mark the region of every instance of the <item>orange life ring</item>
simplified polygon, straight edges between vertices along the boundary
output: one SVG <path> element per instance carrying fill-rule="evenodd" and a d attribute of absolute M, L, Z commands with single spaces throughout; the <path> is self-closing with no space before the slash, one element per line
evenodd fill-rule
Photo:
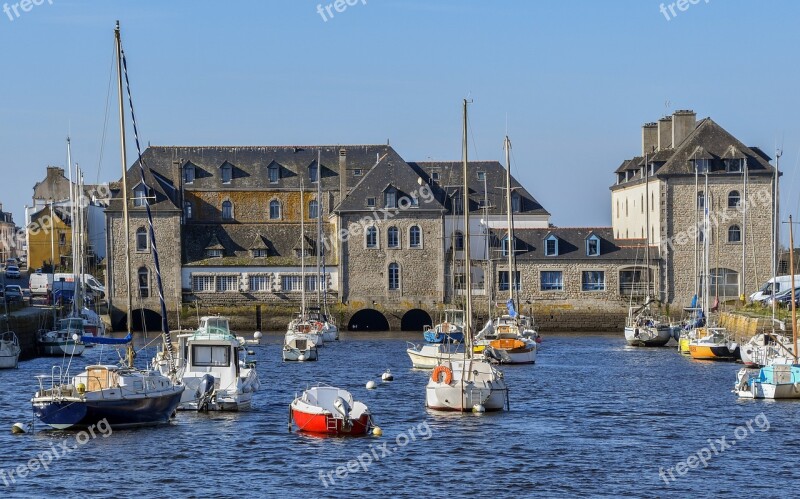
<path fill-rule="evenodd" d="M 435 367 L 431 375 L 431 379 L 436 382 L 440 382 L 440 374 L 444 372 L 444 383 L 449 384 L 452 382 L 453 374 L 451 369 L 446 366 L 440 365 Z"/>

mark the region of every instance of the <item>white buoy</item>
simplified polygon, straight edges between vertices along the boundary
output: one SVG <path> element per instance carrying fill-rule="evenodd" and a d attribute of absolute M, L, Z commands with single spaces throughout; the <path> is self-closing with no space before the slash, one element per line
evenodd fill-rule
<path fill-rule="evenodd" d="M 482 404 L 477 404 L 473 406 L 472 411 L 475 413 L 485 413 L 486 409 L 485 408 Z"/>
<path fill-rule="evenodd" d="M 259 342 L 263 335 L 262 334 L 260 331 L 255 331 L 253 335 L 254 339 L 258 340 Z"/>
<path fill-rule="evenodd" d="M 304 354 L 300 354 L 297 360 L 301 362 L 306 360 L 306 358 Z"/>
<path fill-rule="evenodd" d="M 18 422 L 13 424 L 11 430 L 13 434 L 22 434 L 26 433 L 26 428 L 24 427 L 26 426 L 21 423 Z"/>
<path fill-rule="evenodd" d="M 374 389 L 377 387 L 377 383 L 375 381 L 371 380 L 367 382 L 366 387 L 368 389 Z"/>
<path fill-rule="evenodd" d="M 381 428 L 377 426 L 376 425 L 373 429 L 372 433 L 373 435 L 378 437 L 382 436 L 383 433 Z"/>
<path fill-rule="evenodd" d="M 393 381 L 394 378 L 389 369 L 387 369 L 385 373 L 382 374 L 382 380 L 386 382 L 387 381 Z"/>

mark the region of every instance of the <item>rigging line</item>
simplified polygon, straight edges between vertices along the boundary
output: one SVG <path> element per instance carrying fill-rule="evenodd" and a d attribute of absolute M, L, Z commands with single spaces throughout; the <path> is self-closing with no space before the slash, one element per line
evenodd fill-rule
<path fill-rule="evenodd" d="M 102 132 L 96 179 L 95 184 L 99 185 L 100 181 L 101 171 L 104 154 L 104 150 L 106 141 L 106 134 L 108 125 L 109 113 L 109 109 L 112 89 L 112 85 L 116 71 L 115 56 L 116 58 L 116 49 L 112 48 L 111 68 L 109 78 L 106 101 L 106 107 L 104 115 L 103 131 Z"/>
<path fill-rule="evenodd" d="M 147 214 L 151 247 L 153 252 L 154 262 L 162 319 L 162 331 L 168 353 L 169 365 L 171 374 L 175 372 L 171 336 L 168 326 L 166 306 L 164 298 L 162 278 L 161 277 L 159 256 L 158 255 L 152 213 L 150 207 L 150 200 L 145 196 L 144 203 Z M 131 115 L 131 119 L 136 147 L 141 178 L 141 182 L 144 186 L 146 196 L 151 191 L 145 177 L 145 165 L 141 149 L 137 124 L 134 111 L 127 68 L 127 60 L 124 52 L 120 45 L 120 50 L 129 104 Z"/>

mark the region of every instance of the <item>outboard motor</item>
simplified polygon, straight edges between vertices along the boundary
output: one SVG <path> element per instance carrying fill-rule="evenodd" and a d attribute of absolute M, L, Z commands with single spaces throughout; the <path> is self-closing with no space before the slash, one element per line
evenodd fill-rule
<path fill-rule="evenodd" d="M 198 411 L 207 411 L 210 402 L 214 394 L 215 388 L 215 379 L 212 375 L 207 373 L 201 379 L 195 395 L 197 402 L 197 407 Z"/>
<path fill-rule="evenodd" d="M 347 402 L 341 397 L 337 397 L 333 403 L 334 409 L 342 416 L 343 422 L 343 427 L 348 429 L 351 425 L 351 421 L 349 415 L 351 408 Z"/>
<path fill-rule="evenodd" d="M 499 363 L 503 360 L 501 354 L 497 350 L 490 346 L 486 346 L 483 351 L 483 354 L 487 361 L 495 363 Z"/>

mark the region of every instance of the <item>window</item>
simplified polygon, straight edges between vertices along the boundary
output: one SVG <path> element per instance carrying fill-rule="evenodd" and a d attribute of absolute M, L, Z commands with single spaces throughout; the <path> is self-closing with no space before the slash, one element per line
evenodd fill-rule
<path fill-rule="evenodd" d="M 137 273 L 138 277 L 139 295 L 141 298 L 145 298 L 149 297 L 149 270 L 145 267 L 141 267 Z"/>
<path fill-rule="evenodd" d="M 306 276 L 306 291 L 316 291 L 317 289 L 317 278 L 316 274 L 311 276 Z"/>
<path fill-rule="evenodd" d="M 728 207 L 731 208 L 738 208 L 740 204 L 741 197 L 739 191 L 736 190 L 732 191 L 728 194 Z"/>
<path fill-rule="evenodd" d="M 725 160 L 726 170 L 731 173 L 741 173 L 743 169 L 743 159 L 739 158 L 731 159 Z"/>
<path fill-rule="evenodd" d="M 315 163 L 309 166 L 309 178 L 312 183 L 313 183 L 317 182 L 318 178 L 319 168 L 318 170 L 318 165 Z"/>
<path fill-rule="evenodd" d="M 387 248 L 400 248 L 400 242 L 399 229 L 396 227 L 390 227 L 387 231 Z"/>
<path fill-rule="evenodd" d="M 193 207 L 191 202 L 185 200 L 184 205 L 184 215 L 186 220 L 191 220 L 193 216 Z"/>
<path fill-rule="evenodd" d="M 144 185 L 140 184 L 134 188 L 133 194 L 134 200 L 133 198 L 133 203 L 134 207 L 144 207 L 147 200 L 147 190 Z"/>
<path fill-rule="evenodd" d="M 251 292 L 261 292 L 270 291 L 270 280 L 269 276 L 263 275 L 250 275 L 249 278 L 249 288 Z"/>
<path fill-rule="evenodd" d="M 371 226 L 366 229 L 366 248 L 377 248 L 378 246 L 377 242 L 378 238 L 378 232 L 376 227 Z"/>
<path fill-rule="evenodd" d="M 499 291 L 509 291 L 509 271 L 498 271 L 498 287 Z M 514 288 L 517 292 L 521 290 L 520 272 L 518 271 L 513 272 Z"/>
<path fill-rule="evenodd" d="M 66 235 L 64 232 L 60 232 L 59 235 L 59 246 L 65 246 L 66 244 Z"/>
<path fill-rule="evenodd" d="M 647 289 L 647 270 L 643 268 L 637 268 L 635 269 L 623 270 L 619 272 L 619 278 L 620 294 L 625 297 L 636 296 L 654 296 L 654 283 L 652 270 L 650 273 L 650 290 Z"/>
<path fill-rule="evenodd" d="M 416 195 L 412 195 L 409 199 L 410 199 L 410 206 L 413 207 L 418 207 L 419 205 L 419 201 L 417 196 Z"/>
<path fill-rule="evenodd" d="M 698 196 L 698 208 L 702 209 L 705 208 L 705 197 L 704 192 L 699 192 L 697 196 Z"/>
<path fill-rule="evenodd" d="M 230 366 L 230 347 L 226 345 L 192 345 L 192 365 L 200 367 L 226 367 Z"/>
<path fill-rule="evenodd" d="M 563 283 L 563 275 L 562 271 L 542 271 L 540 275 L 541 275 L 541 291 L 563 291 L 564 286 Z"/>
<path fill-rule="evenodd" d="M 419 226 L 413 225 L 409 230 L 409 244 L 410 248 L 421 248 L 421 230 Z"/>
<path fill-rule="evenodd" d="M 390 290 L 398 290 L 400 287 L 400 271 L 398 263 L 391 263 L 388 268 L 388 284 Z"/>
<path fill-rule="evenodd" d="M 485 172 L 483 172 L 479 171 L 478 173 L 477 171 L 477 177 L 479 181 L 484 181 L 485 179 Z"/>
<path fill-rule="evenodd" d="M 252 256 L 255 258 L 259 258 L 268 257 L 268 249 L 262 248 L 260 249 L 253 249 L 252 252 Z"/>
<path fill-rule="evenodd" d="M 269 218 L 272 220 L 277 220 L 281 218 L 281 208 L 279 200 L 271 200 L 269 207 Z"/>
<path fill-rule="evenodd" d="M 207 249 L 205 253 L 207 258 L 219 258 L 223 257 L 223 250 L 219 249 Z"/>
<path fill-rule="evenodd" d="M 187 184 L 191 184 L 194 182 L 195 176 L 195 169 L 193 165 L 189 164 L 184 167 L 184 183 Z"/>
<path fill-rule="evenodd" d="M 301 291 L 302 283 L 301 276 L 297 275 L 293 275 L 291 276 L 282 276 L 281 282 L 283 291 L 288 292 L 297 291 L 297 292 Z"/>
<path fill-rule="evenodd" d="M 587 239 L 586 244 L 586 252 L 587 256 L 598 256 L 600 253 L 600 241 L 598 237 L 593 235 Z"/>
<path fill-rule="evenodd" d="M 458 251 L 463 251 L 464 249 L 464 236 L 462 232 L 458 231 L 457 230 L 454 234 L 454 242 L 455 250 Z"/>
<path fill-rule="evenodd" d="M 221 168 L 221 178 L 223 184 L 229 184 L 232 179 L 232 166 L 226 162 Z"/>
<path fill-rule="evenodd" d="M 739 273 L 730 269 L 718 268 L 711 270 L 710 275 L 711 296 L 728 297 L 739 297 L 740 293 L 739 288 Z"/>
<path fill-rule="evenodd" d="M 215 289 L 215 280 L 214 276 L 192 276 L 192 288 L 194 292 L 213 292 Z"/>
<path fill-rule="evenodd" d="M 440 177 L 438 172 L 432 172 L 431 175 L 431 179 L 434 181 L 439 181 L 439 179 Z"/>
<path fill-rule="evenodd" d="M 550 235 L 545 241 L 545 256 L 558 256 L 558 240 L 556 236 Z"/>
<path fill-rule="evenodd" d="M 695 164 L 696 168 L 699 173 L 703 173 L 709 171 L 710 161 L 711 160 L 705 159 L 697 159 L 696 161 L 695 159 Z"/>
<path fill-rule="evenodd" d="M 606 288 L 605 283 L 605 275 L 604 271 L 582 271 L 582 291 L 605 291 Z"/>
<path fill-rule="evenodd" d="M 226 275 L 224 276 L 217 276 L 216 285 L 216 291 L 221 292 L 238 292 L 239 290 L 240 277 L 237 275 Z"/>
<path fill-rule="evenodd" d="M 227 200 L 222 203 L 222 220 L 233 220 L 233 206 L 231 201 Z"/>
<path fill-rule="evenodd" d="M 480 199 L 479 202 L 479 206 L 480 208 L 484 208 L 486 205 L 485 201 L 484 199 Z"/>
<path fill-rule="evenodd" d="M 728 243 L 737 243 L 741 242 L 741 228 L 737 225 L 733 225 L 728 228 Z"/>
<path fill-rule="evenodd" d="M 136 232 L 136 252 L 148 252 L 148 237 L 147 230 L 143 227 L 139 227 Z"/>
<path fill-rule="evenodd" d="M 368 207 L 375 207 L 376 205 L 376 201 L 374 197 L 368 197 L 366 201 Z"/>
<path fill-rule="evenodd" d="M 641 203 L 640 209 L 641 213 L 644 213 L 644 195 L 641 196 L 640 205 Z"/>
<path fill-rule="evenodd" d="M 397 191 L 393 189 L 388 189 L 384 194 L 385 208 L 397 208 Z"/>
<path fill-rule="evenodd" d="M 317 201 L 312 199 L 309 203 L 308 210 L 309 215 L 308 216 L 309 219 L 314 219 L 318 218 L 319 214 L 319 205 Z"/>
<path fill-rule="evenodd" d="M 269 182 L 273 184 L 278 183 L 280 177 L 280 173 L 279 166 L 273 162 L 268 168 L 268 174 Z"/>
<path fill-rule="evenodd" d="M 354 169 L 353 171 L 353 175 L 357 177 L 360 176 L 362 176 L 362 169 Z"/>
<path fill-rule="evenodd" d="M 521 197 L 515 192 L 513 193 L 512 194 L 512 212 L 515 213 L 519 213 L 521 210 Z"/>
<path fill-rule="evenodd" d="M 502 256 L 507 257 L 509 254 L 509 239 L 508 234 L 501 242 L 501 248 Z M 516 246 L 516 240 L 515 238 L 513 250 L 515 254 L 517 249 Z"/>

